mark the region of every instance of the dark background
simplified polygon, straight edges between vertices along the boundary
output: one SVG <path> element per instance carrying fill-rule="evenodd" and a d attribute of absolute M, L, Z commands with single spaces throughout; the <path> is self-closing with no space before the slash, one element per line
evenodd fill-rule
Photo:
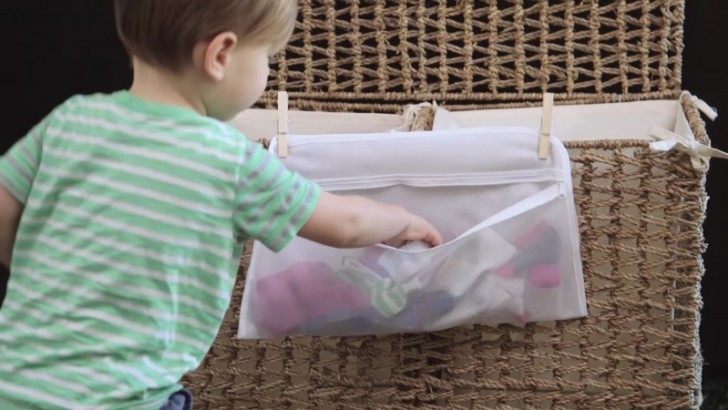
<path fill-rule="evenodd" d="M 707 121 L 707 130 L 715 147 L 728 152 L 728 4 L 725 0 L 686 0 L 685 44 L 683 74 L 683 87 L 718 109 L 719 116 L 714 123 Z M 704 256 L 706 272 L 703 282 L 704 309 L 700 333 L 705 358 L 704 377 L 710 379 L 728 379 L 728 328 L 728 182 L 728 160 L 712 160 L 706 188 L 710 197 L 708 205 L 708 214 L 704 228 L 708 249 Z"/>
<path fill-rule="evenodd" d="M 55 106 L 73 94 L 114 91 L 130 85 L 131 73 L 126 56 L 114 32 L 111 0 L 25 0 L 21 2 L 1 1 L 0 6 L 0 62 L 0 89 L 3 99 L 1 120 L 0 153 L 4 151 Z M 728 17 L 726 0 L 687 0 L 683 78 L 683 87 L 703 99 L 727 116 L 707 125 L 714 145 L 728 151 Z M 728 337 L 721 334 L 728 325 L 728 292 L 728 255 L 728 189 L 724 179 L 728 174 L 728 161 L 713 160 L 708 180 L 709 206 L 705 233 L 709 247 L 705 255 L 706 273 L 703 284 L 704 306 L 701 333 L 706 365 L 704 376 L 709 379 L 728 378 Z M 3 295 L 4 277 L 8 273 L 0 273 L 0 300 Z"/>

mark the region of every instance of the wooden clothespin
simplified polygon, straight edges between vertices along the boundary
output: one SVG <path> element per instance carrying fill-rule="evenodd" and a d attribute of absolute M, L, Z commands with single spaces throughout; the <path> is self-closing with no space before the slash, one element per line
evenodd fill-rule
<path fill-rule="evenodd" d="M 278 156 L 284 158 L 288 156 L 288 115 L 289 101 L 287 92 L 283 91 L 279 91 L 277 95 L 277 113 L 278 111 L 277 126 L 278 152 Z"/>
<path fill-rule="evenodd" d="M 552 124 L 553 126 L 552 116 L 554 101 L 554 93 L 544 93 L 543 100 L 543 110 L 539 135 L 538 152 L 539 158 L 543 160 L 547 159 L 551 148 L 550 138 L 552 133 Z"/>

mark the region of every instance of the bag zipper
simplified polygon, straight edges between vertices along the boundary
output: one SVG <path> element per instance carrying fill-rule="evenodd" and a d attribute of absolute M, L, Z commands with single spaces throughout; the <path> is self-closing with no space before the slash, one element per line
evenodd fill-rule
<path fill-rule="evenodd" d="M 552 184 L 538 192 L 531 195 L 513 204 L 506 209 L 491 216 L 457 236 L 457 237 L 437 247 L 421 250 L 409 250 L 396 248 L 385 244 L 378 244 L 373 246 L 404 254 L 423 255 L 430 253 L 441 251 L 443 247 L 448 247 L 479 231 L 520 215 L 555 200 L 562 200 L 566 198 L 566 180 L 557 180 Z"/>
<path fill-rule="evenodd" d="M 535 129 L 527 127 L 506 126 L 502 127 L 471 128 L 431 131 L 397 132 L 340 134 L 303 135 L 299 136 L 287 135 L 287 143 L 289 148 L 322 143 L 333 143 L 357 141 L 363 140 L 370 141 L 374 141 L 416 138 L 426 136 L 432 136 L 434 132 L 441 136 L 446 137 L 451 134 L 456 135 L 466 132 L 476 132 L 479 134 L 487 134 L 509 132 L 515 131 L 533 133 Z M 278 137 L 272 137 L 268 150 L 273 153 L 277 152 L 277 148 L 279 141 Z"/>
<path fill-rule="evenodd" d="M 465 186 L 488 186 L 518 183 L 559 181 L 564 180 L 566 176 L 563 170 L 556 168 L 544 168 L 546 169 L 479 173 L 455 174 L 444 175 L 410 174 L 399 174 L 375 176 L 367 176 L 343 178 L 327 178 L 314 180 L 324 189 L 330 191 L 338 191 L 360 189 L 369 189 L 384 188 L 399 185 L 418 187 Z"/>

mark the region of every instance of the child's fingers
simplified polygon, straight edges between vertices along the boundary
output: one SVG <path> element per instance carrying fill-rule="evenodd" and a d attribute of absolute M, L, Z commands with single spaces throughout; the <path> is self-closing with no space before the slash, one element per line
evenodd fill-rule
<path fill-rule="evenodd" d="M 427 242 L 430 246 L 435 247 L 443 244 L 443 239 L 439 233 L 435 230 L 430 230 L 423 241 Z"/>

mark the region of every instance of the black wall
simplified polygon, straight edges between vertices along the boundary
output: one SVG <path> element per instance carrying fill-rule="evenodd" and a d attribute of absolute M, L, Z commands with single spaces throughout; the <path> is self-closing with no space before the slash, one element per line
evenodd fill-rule
<path fill-rule="evenodd" d="M 728 151 L 728 23 L 728 2 L 721 0 L 686 0 L 685 46 L 683 80 L 683 87 L 718 109 L 719 116 L 715 122 L 707 121 L 707 130 L 715 147 Z M 728 378 L 728 335 L 723 335 L 728 327 L 728 160 L 712 160 L 707 185 L 709 197 L 708 214 L 704 229 L 709 248 L 705 256 L 706 273 L 703 282 L 703 294 L 705 303 L 701 328 L 701 335 L 706 363 L 704 369 L 706 377 Z"/>

